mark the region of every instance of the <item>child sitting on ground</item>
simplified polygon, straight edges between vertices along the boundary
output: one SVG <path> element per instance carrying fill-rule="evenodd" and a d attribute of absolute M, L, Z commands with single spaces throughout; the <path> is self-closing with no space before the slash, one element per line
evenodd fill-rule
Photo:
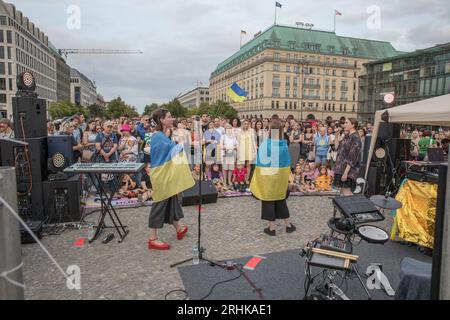
<path fill-rule="evenodd" d="M 201 180 L 205 180 L 204 178 L 204 173 L 202 174 L 203 176 L 202 178 L 200 178 L 200 173 L 201 169 L 200 164 L 199 166 L 198 164 L 194 166 L 194 170 L 192 171 L 192 175 L 195 181 L 199 181 L 201 179 Z"/>
<path fill-rule="evenodd" d="M 320 169 L 320 173 L 319 177 L 316 178 L 316 182 L 315 182 L 317 190 L 320 191 L 331 191 L 331 179 L 328 173 L 327 167 L 323 166 Z"/>
<path fill-rule="evenodd" d="M 304 183 L 303 177 L 302 166 L 299 164 L 297 164 L 293 173 L 290 174 L 289 185 L 289 190 L 292 192 L 297 192 L 301 190 L 302 183 Z"/>
<path fill-rule="evenodd" d="M 125 197 L 132 198 L 136 197 L 138 195 L 132 190 L 136 189 L 137 184 L 136 183 L 129 175 L 124 175 L 123 179 L 122 180 L 122 185 L 118 192 L 120 195 Z"/>
<path fill-rule="evenodd" d="M 142 203 L 152 198 L 152 192 L 151 188 L 152 188 L 150 177 L 150 167 L 148 163 L 147 163 L 142 173 L 141 180 L 140 188 L 138 190 L 139 194 L 138 195 L 138 201 Z"/>
<path fill-rule="evenodd" d="M 208 173 L 207 176 L 208 176 L 208 180 L 213 182 L 218 192 L 226 191 L 224 187 L 223 175 L 222 170 L 221 172 L 218 164 L 212 164 L 211 169 Z"/>
<path fill-rule="evenodd" d="M 246 180 L 247 170 L 242 163 L 239 163 L 235 169 L 233 171 L 232 178 L 233 186 L 236 191 L 245 192 L 248 186 L 247 187 Z"/>
<path fill-rule="evenodd" d="M 304 167 L 303 176 L 303 181 L 304 181 L 301 186 L 301 190 L 299 191 L 306 193 L 310 192 L 314 192 L 316 191 L 315 184 L 315 175 L 311 168 L 310 164 L 306 163 Z"/>

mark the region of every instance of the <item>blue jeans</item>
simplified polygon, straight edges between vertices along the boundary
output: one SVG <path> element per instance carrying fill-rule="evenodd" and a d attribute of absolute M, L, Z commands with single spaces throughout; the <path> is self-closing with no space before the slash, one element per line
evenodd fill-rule
<path fill-rule="evenodd" d="M 327 155 L 322 155 L 316 154 L 315 163 L 318 164 L 326 165 L 327 161 Z"/>

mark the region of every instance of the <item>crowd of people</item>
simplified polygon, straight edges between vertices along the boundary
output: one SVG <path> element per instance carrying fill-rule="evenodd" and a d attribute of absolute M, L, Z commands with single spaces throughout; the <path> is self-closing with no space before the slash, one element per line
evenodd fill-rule
<path fill-rule="evenodd" d="M 258 148 L 269 135 L 270 125 L 274 118 L 281 121 L 284 138 L 288 145 L 292 173 L 289 180 L 289 191 L 294 192 L 310 192 L 331 191 L 335 188 L 350 189 L 354 187 L 363 159 L 365 137 L 372 134 L 373 127 L 371 123 L 359 125 L 356 119 L 348 119 L 342 118 L 336 121 L 298 121 L 294 118 L 280 119 L 275 115 L 271 118 L 229 119 L 214 117 L 204 113 L 201 117 L 197 116 L 175 119 L 173 127 L 164 133 L 174 142 L 182 145 L 189 160 L 194 180 L 211 180 L 219 192 L 235 191 L 248 192 L 251 178 L 254 171 Z M 122 115 L 119 119 L 107 120 L 96 118 L 87 121 L 82 113 L 59 122 L 48 121 L 48 135 L 62 134 L 71 135 L 73 139 L 74 158 L 76 162 L 142 162 L 147 164 L 143 172 L 134 176 L 125 176 L 120 187 L 120 192 L 123 196 L 136 197 L 143 201 L 151 198 L 151 186 L 149 161 L 151 138 L 156 129 L 148 114 L 138 118 L 131 118 L 127 115 Z M 426 151 L 428 147 L 442 147 L 447 154 L 450 131 L 411 130 L 411 128 L 403 128 L 400 137 L 412 139 L 411 155 L 416 160 L 426 160 Z M 10 122 L 2 120 L 0 128 L 0 135 L 11 135 Z"/>

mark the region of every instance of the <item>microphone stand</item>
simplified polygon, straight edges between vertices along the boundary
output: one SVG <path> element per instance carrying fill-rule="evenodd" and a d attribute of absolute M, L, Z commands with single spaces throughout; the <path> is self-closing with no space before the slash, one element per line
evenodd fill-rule
<path fill-rule="evenodd" d="M 202 199 L 202 189 L 203 173 L 204 173 L 203 169 L 204 165 L 203 158 L 202 145 L 201 143 L 203 139 L 202 133 L 203 134 L 201 126 L 198 128 L 199 124 L 198 122 L 196 126 L 199 134 L 200 148 L 200 155 L 201 153 L 200 161 L 201 165 L 200 166 L 200 178 L 198 182 L 198 198 L 199 196 L 198 205 L 198 232 L 197 245 L 199 257 L 199 262 L 202 261 L 208 262 L 212 266 L 217 266 L 222 268 L 226 268 L 226 265 L 220 264 L 219 263 L 205 258 L 202 254 L 206 251 L 201 245 L 201 221 Z M 192 258 L 188 258 L 188 259 L 175 263 L 169 266 L 172 268 L 185 263 L 192 261 Z M 194 160 L 195 158 L 195 147 L 194 149 Z"/>

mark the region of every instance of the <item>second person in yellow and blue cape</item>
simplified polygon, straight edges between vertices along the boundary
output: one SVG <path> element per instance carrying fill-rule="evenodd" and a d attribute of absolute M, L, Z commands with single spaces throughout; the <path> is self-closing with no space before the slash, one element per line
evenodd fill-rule
<path fill-rule="evenodd" d="M 263 220 L 270 222 L 268 228 L 264 229 L 265 233 L 271 236 L 275 236 L 276 220 L 283 219 L 286 226 L 286 232 L 291 233 L 297 229 L 290 221 L 290 216 L 286 201 L 289 182 L 290 168 L 290 156 L 287 143 L 283 138 L 282 124 L 278 119 L 274 119 L 271 124 L 269 138 L 264 141 L 259 148 L 257 158 L 257 162 L 250 186 L 250 189 L 254 197 L 262 201 L 261 215 Z"/>
<path fill-rule="evenodd" d="M 183 226 L 178 222 L 184 217 L 178 194 L 194 186 L 195 182 L 190 171 L 188 161 L 183 149 L 182 145 L 178 145 L 169 139 L 165 133 L 173 127 L 174 119 L 168 110 L 162 109 L 158 109 L 152 115 L 152 122 L 156 129 L 150 140 L 150 160 L 151 166 L 150 177 L 153 188 L 153 202 L 149 217 L 150 238 L 148 244 L 148 249 L 165 250 L 170 249 L 170 245 L 166 243 L 159 241 L 157 237 L 157 229 L 163 228 L 164 224 L 171 224 L 175 227 L 177 234 L 177 239 L 180 240 L 185 236 L 188 230 L 188 226 Z"/>

